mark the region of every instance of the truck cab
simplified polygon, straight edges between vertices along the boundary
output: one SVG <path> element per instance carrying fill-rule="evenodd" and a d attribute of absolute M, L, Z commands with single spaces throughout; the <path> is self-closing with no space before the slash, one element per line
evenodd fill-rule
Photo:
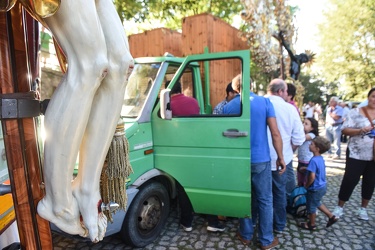
<path fill-rule="evenodd" d="M 114 223 L 108 226 L 107 235 L 119 232 L 122 237 L 128 244 L 138 247 L 142 247 L 152 242 L 160 233 L 164 226 L 169 213 L 170 200 L 176 197 L 176 182 L 180 183 L 188 196 L 196 213 L 241 217 L 247 217 L 251 215 L 250 136 L 250 55 L 248 50 L 217 53 L 207 53 L 179 58 L 167 54 L 161 57 L 136 58 L 135 66 L 127 84 L 121 116 L 125 123 L 126 136 L 129 142 L 129 157 L 134 172 L 129 177 L 127 184 L 128 205 L 126 211 L 115 212 Z M 241 109 L 240 114 L 224 115 L 212 115 L 212 107 L 218 103 L 212 103 L 210 96 L 212 88 L 218 88 L 217 83 L 211 84 L 210 78 L 213 74 L 223 74 L 223 79 L 220 89 L 224 99 L 225 88 L 229 81 L 238 74 L 242 74 L 243 83 L 240 95 Z M 177 116 L 171 113 L 170 90 L 176 82 L 181 82 L 183 94 L 196 98 L 200 109 L 199 115 Z M 231 69 L 232 75 L 224 73 Z M 165 86 L 169 80 L 169 85 Z"/>

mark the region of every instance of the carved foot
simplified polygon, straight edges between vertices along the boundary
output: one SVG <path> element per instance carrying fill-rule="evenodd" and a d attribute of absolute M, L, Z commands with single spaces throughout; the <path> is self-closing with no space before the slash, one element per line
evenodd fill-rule
<path fill-rule="evenodd" d="M 43 218 L 51 222 L 57 226 L 61 230 L 69 234 L 83 236 L 87 234 L 86 230 L 81 226 L 78 206 L 74 201 L 71 207 L 67 206 L 58 210 L 56 204 L 51 204 L 53 203 L 44 198 L 38 203 L 37 210 L 39 215 Z"/>
<path fill-rule="evenodd" d="M 91 193 L 92 194 L 86 194 L 88 193 L 83 194 L 76 189 L 73 192 L 73 194 L 79 204 L 81 214 L 84 227 L 88 230 L 88 234 L 92 242 L 96 243 L 103 240 L 107 227 L 107 218 L 101 211 L 101 206 L 102 202 L 101 202 L 99 193 L 95 194 Z"/>

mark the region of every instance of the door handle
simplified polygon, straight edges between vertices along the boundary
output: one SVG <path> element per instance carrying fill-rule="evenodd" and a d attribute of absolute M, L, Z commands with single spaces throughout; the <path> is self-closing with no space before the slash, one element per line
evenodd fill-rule
<path fill-rule="evenodd" d="M 236 129 L 229 129 L 223 132 L 223 136 L 232 138 L 235 137 L 246 137 L 248 136 L 248 132 L 246 131 L 240 131 Z"/>

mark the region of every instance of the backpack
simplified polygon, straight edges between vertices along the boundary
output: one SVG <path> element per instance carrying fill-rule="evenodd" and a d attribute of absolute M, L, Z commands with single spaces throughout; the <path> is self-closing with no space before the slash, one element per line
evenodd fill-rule
<path fill-rule="evenodd" d="M 307 191 L 305 187 L 301 186 L 294 188 L 289 197 L 287 207 L 287 211 L 294 216 L 299 217 L 307 217 L 306 197 Z"/>

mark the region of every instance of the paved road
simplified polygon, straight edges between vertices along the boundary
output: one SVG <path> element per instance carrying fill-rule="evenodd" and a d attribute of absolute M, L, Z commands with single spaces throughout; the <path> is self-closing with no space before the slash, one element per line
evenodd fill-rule
<path fill-rule="evenodd" d="M 301 229 L 297 225 L 298 221 L 288 214 L 288 220 L 287 227 L 283 234 L 277 234 L 281 244 L 275 249 L 303 250 L 322 249 L 343 249 L 347 250 L 358 249 L 375 250 L 375 204 L 374 199 L 370 202 L 368 211 L 370 219 L 369 221 L 362 221 L 357 219 L 356 212 L 360 205 L 360 185 L 358 185 L 353 194 L 349 202 L 345 205 L 344 215 L 339 221 L 330 228 L 326 229 L 325 227 L 327 219 L 323 213 L 318 213 L 317 218 L 318 230 L 313 232 Z M 169 217 L 165 228 L 160 237 L 153 243 L 143 249 L 168 250 L 211 249 L 226 249 L 230 250 L 243 249 L 260 249 L 257 245 L 253 245 L 246 247 L 237 240 L 235 235 L 238 227 L 238 220 L 235 218 L 229 218 L 225 224 L 228 229 L 222 233 L 210 233 L 206 231 L 205 218 L 196 214 L 193 225 L 193 231 L 188 233 L 179 228 L 177 210 L 175 204 Z M 107 237 L 101 242 L 94 244 L 82 238 L 72 238 L 53 233 L 54 250 L 85 249 L 134 249 L 125 245 L 118 236 Z M 333 210 L 337 202 L 337 196 L 344 170 L 344 160 L 333 160 L 326 159 L 328 187 L 327 193 L 322 201 L 329 209 Z M 346 145 L 344 143 L 343 150 L 344 151 Z"/>

